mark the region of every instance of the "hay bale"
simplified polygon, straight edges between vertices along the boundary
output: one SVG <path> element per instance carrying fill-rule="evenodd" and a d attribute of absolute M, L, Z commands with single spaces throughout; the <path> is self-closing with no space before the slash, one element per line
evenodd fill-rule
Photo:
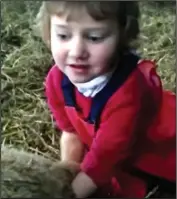
<path fill-rule="evenodd" d="M 66 164 L 62 164 L 61 162 L 54 162 L 41 156 L 13 148 L 6 146 L 2 146 L 1 151 L 1 197 L 4 198 L 66 198 L 75 198 L 71 188 L 71 182 L 76 174 L 76 171 L 70 167 Z"/>

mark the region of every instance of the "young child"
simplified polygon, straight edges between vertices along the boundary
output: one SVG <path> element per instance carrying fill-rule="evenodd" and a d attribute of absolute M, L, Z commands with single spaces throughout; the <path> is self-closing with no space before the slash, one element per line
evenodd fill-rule
<path fill-rule="evenodd" d="M 71 162 L 81 169 L 72 184 L 73 190 L 78 198 L 90 197 L 96 192 L 101 197 L 143 198 L 154 185 L 163 186 L 163 182 L 167 182 L 171 186 L 176 180 L 175 170 L 176 166 L 176 147 L 175 105 L 176 97 L 172 92 L 162 90 L 161 79 L 156 72 L 156 66 L 153 61 L 140 58 L 130 47 L 132 42 L 136 39 L 139 32 L 139 10 L 137 2 L 130 1 L 100 1 L 87 2 L 83 1 L 44 1 L 38 15 L 43 40 L 50 49 L 56 65 L 51 67 L 46 79 L 46 92 L 47 102 L 58 127 L 62 132 L 60 145 L 61 149 L 61 160 Z"/>

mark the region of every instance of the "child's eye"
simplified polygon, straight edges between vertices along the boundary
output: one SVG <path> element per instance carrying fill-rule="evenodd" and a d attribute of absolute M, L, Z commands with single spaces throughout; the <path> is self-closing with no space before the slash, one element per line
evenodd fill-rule
<path fill-rule="evenodd" d="M 71 37 L 69 35 L 65 34 L 57 34 L 57 37 L 62 40 L 67 40 Z"/>
<path fill-rule="evenodd" d="M 89 36 L 88 39 L 93 42 L 100 42 L 105 38 L 98 36 Z"/>
<path fill-rule="evenodd" d="M 85 35 L 86 39 L 92 42 L 97 43 L 102 41 L 103 39 L 104 41 L 104 37 L 103 34 L 95 34 L 91 33 L 93 34 L 87 34 Z"/>

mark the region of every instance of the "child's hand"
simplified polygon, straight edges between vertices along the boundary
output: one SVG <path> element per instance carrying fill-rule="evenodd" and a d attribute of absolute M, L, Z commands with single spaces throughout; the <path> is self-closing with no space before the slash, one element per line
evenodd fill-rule
<path fill-rule="evenodd" d="M 90 177 L 83 172 L 79 172 L 75 179 L 73 180 L 72 185 L 73 190 L 76 196 L 76 198 L 85 198 L 89 196 L 95 192 L 97 188 L 97 187 Z"/>
<path fill-rule="evenodd" d="M 80 163 L 74 161 L 70 161 L 66 160 L 68 161 L 64 160 L 66 161 L 61 161 L 61 164 L 67 167 L 68 168 L 69 168 L 75 172 L 78 173 L 80 170 Z"/>

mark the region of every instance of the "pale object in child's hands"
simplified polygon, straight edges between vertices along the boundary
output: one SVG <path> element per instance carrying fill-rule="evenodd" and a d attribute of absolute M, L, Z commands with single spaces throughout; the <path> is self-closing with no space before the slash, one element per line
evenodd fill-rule
<path fill-rule="evenodd" d="M 72 180 L 74 179 L 78 171 L 77 172 L 78 167 L 74 163 L 64 162 L 54 162 L 51 160 L 38 155 L 27 152 L 13 148 L 10 148 L 6 146 L 2 146 L 1 149 L 1 197 L 4 198 L 66 198 L 76 198 L 72 190 L 71 185 Z"/>

